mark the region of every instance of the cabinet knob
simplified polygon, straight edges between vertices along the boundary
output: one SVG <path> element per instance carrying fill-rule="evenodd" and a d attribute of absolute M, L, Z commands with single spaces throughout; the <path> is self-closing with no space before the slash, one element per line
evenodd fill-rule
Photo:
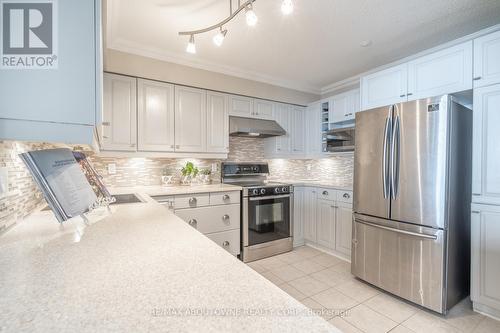
<path fill-rule="evenodd" d="M 329 193 L 329 192 L 325 190 L 325 191 L 322 192 L 323 195 L 328 195 Z"/>
<path fill-rule="evenodd" d="M 189 204 L 192 205 L 196 205 L 197 203 L 197 198 L 193 197 L 189 199 Z"/>
<path fill-rule="evenodd" d="M 228 247 L 230 244 L 230 242 L 228 241 L 224 241 L 222 244 L 223 247 Z"/>
<path fill-rule="evenodd" d="M 230 217 L 228 214 L 225 214 L 224 216 L 223 214 L 222 220 L 227 223 L 228 221 L 229 223 Z"/>
<path fill-rule="evenodd" d="M 192 219 L 188 221 L 188 224 L 194 227 L 195 229 L 197 225 L 197 221 L 196 219 Z"/>
<path fill-rule="evenodd" d="M 478 77 L 475 77 L 472 79 L 476 81 L 481 79 L 483 77 L 480 76 L 476 76 Z"/>
<path fill-rule="evenodd" d="M 175 147 L 176 149 L 180 149 L 180 145 L 176 145 Z"/>
<path fill-rule="evenodd" d="M 108 139 L 110 137 L 106 136 L 103 136 L 104 139 Z"/>
<path fill-rule="evenodd" d="M 348 199 L 350 198 L 350 195 L 348 193 L 344 193 L 343 198 Z"/>
<path fill-rule="evenodd" d="M 102 126 L 110 126 L 111 125 L 110 122 L 102 122 Z"/>
<path fill-rule="evenodd" d="M 227 201 L 231 198 L 230 197 L 228 194 L 224 194 L 226 195 L 223 195 L 222 199 L 224 200 L 222 201 Z"/>

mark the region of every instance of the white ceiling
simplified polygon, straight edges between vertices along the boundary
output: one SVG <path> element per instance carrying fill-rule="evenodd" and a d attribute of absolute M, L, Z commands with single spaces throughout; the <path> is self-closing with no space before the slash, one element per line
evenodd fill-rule
<path fill-rule="evenodd" d="M 228 0 L 107 0 L 107 47 L 215 71 L 311 92 L 319 93 L 325 86 L 462 36 L 492 25 L 500 23 L 500 0 L 294 0 L 295 10 L 291 16 L 283 16 L 280 11 L 281 0 L 256 0 L 254 9 L 259 18 L 258 25 L 252 28 L 246 25 L 243 12 L 226 26 L 229 31 L 222 47 L 216 47 L 212 42 L 212 32 L 196 36 L 197 54 L 192 55 L 185 52 L 188 37 L 178 35 L 179 31 L 203 28 L 221 20 L 229 14 Z M 373 40 L 372 46 L 365 48 L 360 46 L 362 40 Z"/>

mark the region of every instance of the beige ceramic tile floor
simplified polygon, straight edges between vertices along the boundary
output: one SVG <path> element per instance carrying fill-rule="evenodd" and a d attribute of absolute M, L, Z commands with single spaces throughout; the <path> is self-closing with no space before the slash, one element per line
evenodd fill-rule
<path fill-rule="evenodd" d="M 354 278 L 350 273 L 350 264 L 340 259 L 307 246 L 303 246 L 295 249 L 291 252 L 247 264 L 252 268 L 293 297 L 312 309 L 317 310 L 320 315 L 343 332 L 368 333 L 388 332 L 401 333 L 433 333 L 437 332 L 478 333 L 500 333 L 500 322 L 476 313 L 472 311 L 469 299 L 463 301 L 452 309 L 446 317 L 442 317 L 400 300 L 396 298 Z"/>

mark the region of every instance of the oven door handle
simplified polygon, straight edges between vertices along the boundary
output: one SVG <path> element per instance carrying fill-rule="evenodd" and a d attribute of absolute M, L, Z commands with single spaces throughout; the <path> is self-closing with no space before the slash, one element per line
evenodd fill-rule
<path fill-rule="evenodd" d="M 257 201 L 271 199 L 289 198 L 292 196 L 289 194 L 285 195 L 273 195 L 269 196 L 255 197 L 248 197 L 249 201 Z"/>

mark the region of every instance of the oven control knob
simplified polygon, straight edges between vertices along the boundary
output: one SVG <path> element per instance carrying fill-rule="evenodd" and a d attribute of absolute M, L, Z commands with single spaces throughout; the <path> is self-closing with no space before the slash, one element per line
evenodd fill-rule
<path fill-rule="evenodd" d="M 262 195 L 266 193 L 266 190 L 264 189 L 260 189 L 260 194 L 262 194 Z"/>
<path fill-rule="evenodd" d="M 252 192 L 253 195 L 258 195 L 259 193 L 258 189 L 253 189 Z"/>
<path fill-rule="evenodd" d="M 280 192 L 280 188 L 276 188 L 274 189 L 275 193 L 279 193 Z"/>
<path fill-rule="evenodd" d="M 284 193 L 285 192 L 287 192 L 287 187 L 282 187 L 281 191 Z"/>

